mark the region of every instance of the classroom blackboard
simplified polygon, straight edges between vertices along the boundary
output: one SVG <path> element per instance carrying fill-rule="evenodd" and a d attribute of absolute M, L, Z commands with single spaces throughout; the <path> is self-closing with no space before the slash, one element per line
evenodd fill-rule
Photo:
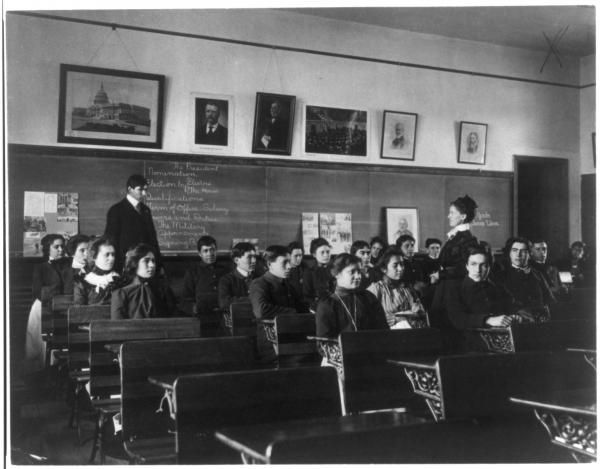
<path fill-rule="evenodd" d="M 9 249 L 12 256 L 22 251 L 23 191 L 70 191 L 79 193 L 80 232 L 91 235 L 104 233 L 107 209 L 124 197 L 126 178 L 133 173 L 145 174 L 151 181 L 148 203 L 152 209 L 161 247 L 166 253 L 188 253 L 194 250 L 195 240 L 206 232 L 217 239 L 220 250 L 229 250 L 233 238 L 258 238 L 260 248 L 276 243 L 286 244 L 294 240 L 301 241 L 301 212 L 337 212 L 352 213 L 353 240 L 385 235 L 385 207 L 414 207 L 418 209 L 422 248 L 427 237 L 443 238 L 449 229 L 446 217 L 449 203 L 457 197 L 468 193 L 477 201 L 480 211 L 473 227 L 474 234 L 499 249 L 512 233 L 512 173 L 368 165 L 358 165 L 250 158 L 218 157 L 214 156 L 21 145 L 11 144 L 8 152 L 9 214 Z"/>

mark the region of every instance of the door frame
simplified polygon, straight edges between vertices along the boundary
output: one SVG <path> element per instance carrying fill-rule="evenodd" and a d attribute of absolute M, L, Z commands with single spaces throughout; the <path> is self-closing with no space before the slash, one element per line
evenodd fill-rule
<path fill-rule="evenodd" d="M 566 183 L 567 185 L 567 193 L 570 197 L 570 183 L 569 178 L 570 170 L 569 159 L 561 157 L 542 157 L 519 155 L 513 155 L 513 172 L 514 176 L 513 183 L 513 216 L 512 233 L 515 237 L 519 230 L 518 221 L 519 204 L 518 203 L 519 175 L 519 163 L 542 163 L 551 161 L 555 163 L 566 165 L 567 175 Z M 570 224 L 570 218 L 571 206 L 570 208 L 570 202 L 566 204 L 567 219 Z M 567 233 L 567 241 L 569 241 L 569 233 Z"/>

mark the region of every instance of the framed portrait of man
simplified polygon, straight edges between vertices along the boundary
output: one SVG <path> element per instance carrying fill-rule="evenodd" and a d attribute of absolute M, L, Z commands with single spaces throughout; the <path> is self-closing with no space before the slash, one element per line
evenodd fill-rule
<path fill-rule="evenodd" d="M 487 129 L 487 124 L 468 122 L 462 121 L 460 127 L 460 128 L 458 163 L 485 165 Z"/>
<path fill-rule="evenodd" d="M 383 118 L 382 138 L 381 143 L 381 158 L 409 160 L 414 160 L 415 156 L 416 131 L 417 127 L 417 114 L 385 110 Z"/>
<path fill-rule="evenodd" d="M 193 137 L 191 146 L 192 150 L 197 152 L 212 151 L 233 151 L 233 97 L 226 95 L 218 95 L 192 92 L 191 95 L 191 107 L 190 111 L 192 128 L 190 132 Z"/>
<path fill-rule="evenodd" d="M 419 228 L 418 209 L 414 207 L 399 208 L 395 207 L 389 207 L 385 209 L 386 217 L 387 239 L 389 245 L 393 245 L 400 236 L 405 235 L 411 235 L 415 240 L 415 252 L 418 252 L 420 235 L 419 234 Z"/>
<path fill-rule="evenodd" d="M 291 155 L 291 150 L 295 108 L 295 96 L 257 92 L 256 101 L 254 125 L 252 149 L 252 153 L 268 154 Z"/>

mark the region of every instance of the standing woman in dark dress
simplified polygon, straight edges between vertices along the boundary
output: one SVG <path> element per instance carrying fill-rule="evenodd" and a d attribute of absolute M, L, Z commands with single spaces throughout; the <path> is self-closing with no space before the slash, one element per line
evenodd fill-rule
<path fill-rule="evenodd" d="M 440 316 L 443 311 L 445 290 L 448 286 L 464 278 L 466 274 L 466 260 L 469 248 L 478 246 L 478 239 L 470 232 L 470 223 L 475 218 L 476 203 L 469 195 L 455 199 L 450 205 L 448 216 L 449 224 L 452 229 L 447 234 L 447 241 L 442 247 L 439 257 L 440 269 L 436 278 L 435 274 L 431 277 L 436 286 L 433 297 L 430 320 L 433 326 L 439 325 Z"/>
<path fill-rule="evenodd" d="M 24 369 L 27 374 L 42 370 L 45 364 L 46 344 L 42 339 L 41 323 L 42 301 L 50 300 L 54 295 L 62 293 L 63 287 L 60 266 L 61 259 L 63 258 L 65 241 L 61 235 L 55 234 L 48 234 L 41 239 L 42 251 L 42 263 L 35 266 L 33 272 L 32 290 L 34 301 L 28 319 L 25 346 L 25 360 Z"/>

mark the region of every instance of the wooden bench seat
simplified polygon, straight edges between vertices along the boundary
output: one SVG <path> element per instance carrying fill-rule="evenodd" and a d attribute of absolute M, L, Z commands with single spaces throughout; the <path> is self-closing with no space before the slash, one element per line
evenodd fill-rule
<path fill-rule="evenodd" d="M 97 453 L 100 453 L 100 462 L 104 462 L 103 443 L 104 439 L 104 427 L 109 417 L 120 411 L 121 384 L 119 358 L 112 350 L 124 342 L 134 340 L 145 340 L 187 338 L 200 338 L 200 321 L 196 318 L 152 318 L 150 319 L 102 320 L 93 320 L 90 324 L 90 372 L 89 391 L 93 406 L 97 411 L 97 420 L 93 448 L 90 460 L 94 461 Z"/>
<path fill-rule="evenodd" d="M 360 331 L 343 333 L 336 339 L 315 338 L 322 353 L 336 369 L 338 373 L 345 414 L 366 411 L 406 407 L 411 407 L 415 410 L 423 410 L 422 403 L 415 400 L 410 383 L 403 377 L 399 376 L 393 365 L 387 361 L 391 358 L 404 358 L 428 356 L 434 355 L 436 357 L 443 353 L 440 331 L 433 328 L 423 328 L 421 329 Z"/>
<path fill-rule="evenodd" d="M 472 349 L 478 351 L 487 351 L 501 353 L 510 353 L 541 350 L 564 350 L 568 348 L 594 349 L 596 344 L 595 327 L 591 321 L 581 320 L 567 320 L 563 321 L 551 321 L 539 324 L 516 324 L 507 328 L 483 328 L 466 330 L 467 341 Z"/>
<path fill-rule="evenodd" d="M 403 373 L 409 378 L 415 393 L 423 398 L 436 421 L 456 419 L 510 414 L 520 410 L 509 403 L 509 398 L 541 389 L 549 391 L 557 389 L 580 388 L 595 386 L 595 371 L 575 354 L 564 352 L 524 352 L 513 354 L 477 354 L 442 356 L 435 361 L 414 359 L 410 360 L 392 361 L 403 368 Z"/>
<path fill-rule="evenodd" d="M 176 413 L 176 449 L 179 464 L 218 464 L 239 462 L 239 456 L 216 440 L 213 432 L 220 427 L 315 417 L 341 416 L 341 409 L 336 372 L 331 367 L 299 367 L 276 370 L 259 370 L 240 372 L 214 373 L 192 376 L 181 376 L 175 383 L 174 397 Z"/>
<path fill-rule="evenodd" d="M 252 369 L 255 365 L 253 345 L 250 337 L 213 337 L 209 338 L 135 341 L 123 343 L 120 353 L 121 371 L 121 413 L 122 435 L 125 449 L 132 463 L 144 463 L 175 462 L 175 437 L 168 432 L 173 429 L 169 409 L 158 410 L 165 391 L 149 382 L 149 377 L 169 374 L 173 375 L 197 373 L 234 371 Z M 153 446 L 147 440 L 157 442 Z"/>

